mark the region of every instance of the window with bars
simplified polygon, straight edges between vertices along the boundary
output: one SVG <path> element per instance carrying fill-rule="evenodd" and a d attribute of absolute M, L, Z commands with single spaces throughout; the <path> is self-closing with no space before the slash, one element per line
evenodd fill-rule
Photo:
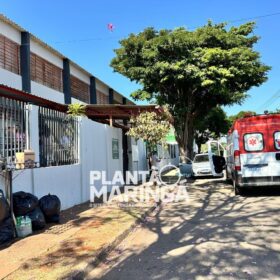
<path fill-rule="evenodd" d="M 62 92 L 63 91 L 62 76 L 62 69 L 33 53 L 31 53 L 31 80 L 32 80 L 39 83 L 58 91 Z"/>
<path fill-rule="evenodd" d="M 79 154 L 78 149 L 79 145 L 78 143 L 79 127 L 77 118 L 70 118 L 64 113 L 44 108 L 39 108 L 39 127 L 40 165 L 41 167 L 54 166 L 66 165 L 75 164 L 79 162 Z"/>
<path fill-rule="evenodd" d="M 0 67 L 17 74 L 20 74 L 20 45 L 0 34 Z"/>
<path fill-rule="evenodd" d="M 26 104 L 23 102 L 13 100 L 2 97 L 0 97 L 0 158 L 1 158 L 7 161 L 7 163 L 11 163 L 15 161 L 15 156 L 17 152 L 23 152 L 26 148 L 26 126 L 25 122 L 26 118 L 25 112 Z"/>
<path fill-rule="evenodd" d="M 177 158 L 176 157 L 176 146 L 174 145 L 168 144 L 168 150 L 170 158 L 171 159 Z"/>
<path fill-rule="evenodd" d="M 97 91 L 97 104 L 109 104 L 109 96 L 105 95 L 106 94 L 99 92 L 101 91 Z"/>
<path fill-rule="evenodd" d="M 89 85 L 77 78 L 73 76 L 71 76 L 71 91 L 72 97 L 76 98 L 77 99 L 86 103 L 89 103 L 90 99 L 90 94 L 89 89 L 90 91 Z"/>

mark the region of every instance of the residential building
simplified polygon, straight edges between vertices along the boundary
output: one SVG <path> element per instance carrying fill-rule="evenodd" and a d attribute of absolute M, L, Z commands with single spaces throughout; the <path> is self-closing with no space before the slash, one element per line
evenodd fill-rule
<path fill-rule="evenodd" d="M 26 104 L 14 101 L 8 102 L 2 98 L 0 102 L 1 110 L 0 114 L 1 130 L 0 141 L 10 143 L 0 146 L 0 155 L 7 157 L 12 156 L 18 151 L 23 151 L 28 143 L 35 154 L 35 160 L 40 164 L 40 168 L 15 172 L 14 191 L 27 191 L 40 197 L 49 193 L 56 194 L 61 200 L 63 209 L 89 200 L 89 174 L 91 170 L 103 170 L 107 172 L 108 180 L 112 179 L 114 172 L 124 168 L 124 153 L 129 159 L 127 166 L 130 170 L 147 170 L 146 150 L 144 142 L 128 138 L 125 153 L 123 139 L 126 137 L 121 129 L 97 122 L 85 118 L 81 121 L 65 120 L 65 114 L 42 108 L 33 107 L 28 109 L 30 124 L 26 124 Z M 134 103 L 71 60 L 4 16 L 0 14 L 0 84 L 38 96 L 48 100 L 66 104 L 74 103 L 95 104 L 126 104 L 130 105 Z M 137 147 L 138 155 L 136 160 L 132 158 L 132 146 Z M 117 155 L 112 155 L 112 145 L 118 146 Z M 2 179 L 0 185 L 2 189 L 4 183 Z"/>

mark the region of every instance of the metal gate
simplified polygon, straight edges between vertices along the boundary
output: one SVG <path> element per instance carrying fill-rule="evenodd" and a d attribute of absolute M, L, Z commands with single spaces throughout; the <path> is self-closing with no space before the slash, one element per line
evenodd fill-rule
<path fill-rule="evenodd" d="M 77 118 L 70 117 L 64 113 L 49 109 L 40 107 L 39 110 L 39 134 L 40 156 L 40 167 L 54 166 L 75 164 L 79 162 L 78 148 L 79 140 L 79 127 Z"/>
<path fill-rule="evenodd" d="M 18 152 L 22 152 L 26 149 L 26 145 L 28 140 L 26 129 L 26 123 L 28 116 L 28 110 L 25 109 L 27 105 L 25 102 L 13 100 L 8 98 L 0 97 L 0 159 L 4 159 L 7 163 L 11 163 L 15 161 L 15 154 Z"/>

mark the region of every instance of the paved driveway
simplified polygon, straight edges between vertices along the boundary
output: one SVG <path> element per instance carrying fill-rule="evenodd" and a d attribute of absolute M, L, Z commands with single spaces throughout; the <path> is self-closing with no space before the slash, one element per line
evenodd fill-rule
<path fill-rule="evenodd" d="M 258 191 L 246 196 L 234 196 L 231 186 L 223 180 L 200 179 L 189 185 L 189 202 L 164 204 L 144 225 L 138 227 L 107 259 L 103 264 L 96 268 L 88 275 L 88 279 L 123 279 L 127 280 L 134 279 L 248 279 L 280 279 L 280 190 Z"/>

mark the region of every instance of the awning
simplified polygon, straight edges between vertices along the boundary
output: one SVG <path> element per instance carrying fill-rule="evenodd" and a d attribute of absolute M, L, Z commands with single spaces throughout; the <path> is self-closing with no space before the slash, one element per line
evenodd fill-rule
<path fill-rule="evenodd" d="M 157 105 L 121 105 L 115 104 L 95 105 L 88 104 L 86 107 L 86 115 L 92 120 L 103 123 L 107 124 L 124 129 L 129 129 L 125 122 L 123 123 L 118 122 L 115 120 L 129 120 L 132 116 L 136 116 L 143 112 L 155 112 L 159 114 L 163 113 L 163 108 Z M 68 109 L 67 105 L 55 102 L 20 90 L 12 88 L 6 85 L 0 84 L 0 97 L 4 97 L 15 100 L 26 102 L 35 105 L 58 111 L 66 113 Z"/>
<path fill-rule="evenodd" d="M 136 116 L 143 112 L 155 112 L 159 114 L 163 113 L 163 109 L 160 106 L 156 105 L 123 105 L 113 104 L 111 105 L 86 105 L 86 115 L 92 119 L 97 120 L 101 119 L 105 119 L 124 120 L 129 119 L 133 116 Z"/>
<path fill-rule="evenodd" d="M 62 112 L 67 112 L 67 105 L 62 104 L 51 101 L 32 94 L 16 89 L 10 87 L 2 84 L 0 84 L 0 97 L 4 97 L 15 100 L 20 101 L 26 102 L 31 104 L 51 109 L 56 110 Z"/>

